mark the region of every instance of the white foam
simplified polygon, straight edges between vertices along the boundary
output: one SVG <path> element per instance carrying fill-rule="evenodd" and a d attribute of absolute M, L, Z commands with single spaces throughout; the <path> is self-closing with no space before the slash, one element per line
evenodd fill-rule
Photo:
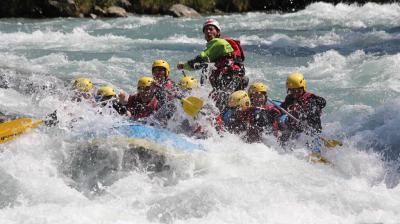
<path fill-rule="evenodd" d="M 248 53 L 246 60 L 246 71 L 252 80 L 269 81 L 270 97 L 284 96 L 286 75 L 296 69 L 305 73 L 308 90 L 326 98 L 328 103 L 323 115 L 324 135 L 342 140 L 345 145 L 337 150 L 324 151 L 324 155 L 334 163 L 333 167 L 308 162 L 308 151 L 300 144 L 291 153 L 278 147 L 272 136 L 265 144 L 246 144 L 236 136 L 227 134 L 222 138 L 213 131 L 210 139 L 195 142 L 203 145 L 206 150 L 171 163 L 173 173 L 152 174 L 116 168 L 113 172 L 116 178 L 105 181 L 109 186 L 98 185 L 104 193 L 97 195 L 88 189 L 76 187 L 84 184 L 72 181 L 68 173 L 71 156 L 82 151 L 80 140 L 123 121 L 123 118 L 105 113 L 98 115 L 98 109 L 89 104 L 70 102 L 69 82 L 77 77 L 85 76 L 91 78 L 96 86 L 107 84 L 132 92 L 139 76 L 150 74 L 152 61 L 156 58 L 166 58 L 174 68 L 177 61 L 189 58 L 199 53 L 186 51 L 203 48 L 205 43 L 201 33 L 202 19 L 175 19 L 168 17 L 130 17 L 125 19 L 88 20 L 62 19 L 35 22 L 32 26 L 24 20 L 10 23 L 19 25 L 21 31 L 4 30 L 0 34 L 0 48 L 3 52 L 0 62 L 0 71 L 12 80 L 12 84 L 33 82 L 33 88 L 52 81 L 59 91 L 36 88 L 34 95 L 21 86 L 0 90 L 1 112 L 30 115 L 38 119 L 57 108 L 60 123 L 55 127 L 40 127 L 0 147 L 0 178 L 13 178 L 3 182 L 12 196 L 3 198 L 11 205 L 0 210 L 1 223 L 149 223 L 160 222 L 193 223 L 392 223 L 400 218 L 400 188 L 396 183 L 396 175 L 388 182 L 388 166 L 377 152 L 370 150 L 370 140 L 396 147 L 400 138 L 397 134 L 400 84 L 398 74 L 400 62 L 400 54 L 372 54 L 362 50 L 343 53 L 339 50 L 329 50 L 310 56 L 265 55 L 257 49 Z M 266 45 L 289 51 L 301 47 L 311 48 L 326 47 L 333 45 L 354 47 L 359 43 L 369 46 L 399 39 L 396 29 L 399 25 L 399 6 L 367 4 L 363 6 L 317 3 L 302 11 L 290 14 L 274 14 L 254 13 L 216 16 L 223 26 L 223 31 L 237 35 L 244 45 Z M 165 28 L 166 24 L 174 24 L 180 32 L 160 30 L 145 36 L 133 37 L 129 33 L 150 29 Z M 206 90 L 195 93 L 207 101 L 208 85 Z M 180 72 L 172 69 L 172 79 L 180 78 Z M 83 171 L 78 167 L 72 167 L 76 171 Z M 95 179 L 102 183 L 101 175 Z"/>
<path fill-rule="evenodd" d="M 123 49 L 123 43 L 128 43 L 130 39 L 125 37 L 108 34 L 100 36 L 94 36 L 89 34 L 88 32 L 81 28 L 74 28 L 71 33 L 67 33 L 59 31 L 45 31 L 37 30 L 31 33 L 20 32 L 12 33 L 0 33 L 0 48 L 5 49 L 12 47 L 14 50 L 19 49 L 29 49 L 34 46 L 35 48 L 42 49 L 61 49 L 73 51 L 85 50 L 94 51 L 92 50 L 101 51 L 106 51 L 119 49 Z"/>
<path fill-rule="evenodd" d="M 335 26 L 351 28 L 363 28 L 373 26 L 396 27 L 400 25 L 399 14 L 400 16 L 400 6 L 397 4 L 384 4 L 368 3 L 361 6 L 344 4 L 340 3 L 335 6 L 331 4 L 319 2 L 309 5 L 306 9 L 294 13 L 284 14 L 249 13 L 242 15 L 238 15 L 233 18 L 229 17 L 221 17 L 218 19 L 222 21 L 223 29 L 227 29 L 231 30 L 238 29 L 254 30 L 277 29 L 297 30 L 321 28 L 328 26 Z"/>

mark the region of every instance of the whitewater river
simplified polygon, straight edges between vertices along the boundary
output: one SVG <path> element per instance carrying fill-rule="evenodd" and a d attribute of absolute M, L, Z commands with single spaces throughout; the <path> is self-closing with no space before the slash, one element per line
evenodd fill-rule
<path fill-rule="evenodd" d="M 134 16 L 126 18 L 92 20 L 69 18 L 35 20 L 27 19 L 0 19 L 0 112 L 10 117 L 21 116 L 41 118 L 57 109 L 60 122 L 56 127 L 41 127 L 0 147 L 0 224 L 68 224 L 192 223 L 400 223 L 400 171 L 398 158 L 400 147 L 400 6 L 397 4 L 354 6 L 317 3 L 293 14 L 274 14 L 254 13 L 214 16 L 221 24 L 223 34 L 241 40 L 247 56 L 245 63 L 250 81 L 265 81 L 270 89 L 269 96 L 274 99 L 283 99 L 285 95 L 285 79 L 290 72 L 298 70 L 305 74 L 308 90 L 326 98 L 327 104 L 322 119 L 325 136 L 343 140 L 344 146 L 323 153 L 336 165 L 332 166 L 308 163 L 307 150 L 299 146 L 291 152 L 284 151 L 267 135 L 264 144 L 245 144 L 237 137 L 228 135 L 222 138 L 215 134 L 206 140 L 193 140 L 206 150 L 171 160 L 172 172 L 154 174 L 140 170 L 121 170 L 117 167 L 109 174 L 100 173 L 106 167 L 119 162 L 118 145 L 103 148 L 116 153 L 99 159 L 97 166 L 88 167 L 84 156 L 77 162 L 88 132 L 106 130 L 125 119 L 105 113 L 100 115 L 91 105 L 69 102 L 71 80 L 83 76 L 91 78 L 96 85 L 110 84 L 118 90 L 133 92 L 139 76 L 150 75 L 152 61 L 159 58 L 165 59 L 173 66 L 171 78 L 176 81 L 183 75 L 175 67 L 178 62 L 193 58 L 206 45 L 202 33 L 202 24 L 207 17 L 195 19 L 180 19 L 167 16 Z M 196 94 L 206 100 L 210 87 L 206 86 Z M 198 78 L 201 72 L 190 73 Z"/>

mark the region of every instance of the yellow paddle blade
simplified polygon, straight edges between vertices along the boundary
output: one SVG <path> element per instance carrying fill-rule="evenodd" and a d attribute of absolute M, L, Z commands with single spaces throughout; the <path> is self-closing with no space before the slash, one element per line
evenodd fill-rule
<path fill-rule="evenodd" d="M 31 128 L 35 128 L 36 127 L 40 124 L 44 122 L 43 120 L 34 120 L 30 118 L 20 118 L 15 120 L 4 122 L 5 123 L 0 123 L 0 144 L 4 143 L 13 139 L 22 134 Z"/>
<path fill-rule="evenodd" d="M 311 162 L 316 163 L 321 163 L 327 165 L 333 165 L 333 163 L 319 153 L 315 152 L 311 152 L 309 155 L 310 159 Z"/>
<path fill-rule="evenodd" d="M 192 96 L 189 97 L 185 98 L 184 98 L 181 100 L 183 108 L 184 111 L 190 116 L 194 117 L 196 116 L 203 106 L 204 102 L 200 99 L 196 97 Z"/>
<path fill-rule="evenodd" d="M 320 137 L 320 138 L 324 143 L 325 147 L 329 148 L 333 148 L 339 145 L 340 146 L 344 145 L 343 144 L 341 141 L 332 139 L 327 139 L 323 137 Z"/>

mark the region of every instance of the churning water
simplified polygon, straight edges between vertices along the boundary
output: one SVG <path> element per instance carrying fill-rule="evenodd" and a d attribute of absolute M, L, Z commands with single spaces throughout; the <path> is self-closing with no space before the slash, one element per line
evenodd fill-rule
<path fill-rule="evenodd" d="M 214 16 L 222 25 L 222 32 L 228 36 L 240 39 L 247 54 L 245 63 L 250 81 L 265 81 L 270 88 L 269 97 L 282 100 L 285 95 L 285 80 L 288 73 L 297 70 L 305 74 L 308 84 L 308 90 L 326 98 L 328 103 L 323 118 L 324 135 L 343 140 L 345 146 L 324 153 L 334 163 L 334 167 L 308 163 L 306 149 L 300 147 L 292 152 L 285 152 L 273 141 L 263 144 L 245 144 L 238 137 L 230 135 L 220 138 L 217 134 L 206 140 L 193 140 L 204 146 L 205 151 L 176 158 L 170 162 L 174 168 L 173 173 L 155 174 L 139 170 L 119 170 L 119 147 L 112 143 L 100 148 L 105 156 L 99 156 L 96 165 L 86 167 L 84 157 L 77 161 L 71 159 L 85 149 L 85 133 L 111 127 L 125 119 L 107 113 L 99 114 L 93 106 L 69 102 L 71 80 L 83 76 L 91 78 L 96 85 L 110 84 L 119 90 L 134 91 L 138 77 L 151 74 L 151 62 L 159 58 L 166 59 L 174 68 L 178 62 L 193 58 L 206 45 L 200 29 L 205 18 L 191 19 L 146 16 L 95 20 L 68 18 L 39 20 L 21 19 L 0 19 L 0 112 L 9 116 L 27 116 L 40 118 L 57 109 L 60 122 L 57 127 L 41 127 L 0 147 L 0 223 L 48 224 L 87 223 L 117 224 L 130 223 L 394 223 L 400 223 L 400 175 L 398 158 L 400 153 L 400 115 L 400 6 L 396 4 L 336 5 L 316 3 L 299 12 L 288 14 L 274 14 L 254 13 Z M 172 80 L 179 80 L 182 74 L 178 70 L 172 69 Z M 198 93 L 205 100 L 210 87 L 206 87 Z M 200 72 L 193 72 L 194 76 L 199 77 Z"/>

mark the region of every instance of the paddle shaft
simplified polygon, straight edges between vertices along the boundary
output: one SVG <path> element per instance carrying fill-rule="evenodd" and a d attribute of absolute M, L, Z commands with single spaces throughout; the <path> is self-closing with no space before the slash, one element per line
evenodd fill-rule
<path fill-rule="evenodd" d="M 268 102 L 269 102 L 276 106 L 277 107 L 287 115 L 291 118 L 298 123 L 302 125 L 304 125 L 307 127 L 305 128 L 311 129 L 315 131 L 316 131 L 316 129 L 312 127 L 307 124 L 302 123 L 299 119 L 295 117 L 286 110 L 276 103 L 269 99 L 268 98 Z M 321 136 L 317 133 L 313 133 L 316 135 L 321 138 Z"/>
<path fill-rule="evenodd" d="M 316 131 L 315 128 L 312 127 L 307 124 L 302 124 L 300 120 L 295 117 L 286 110 L 279 105 L 275 102 L 269 99 L 268 100 L 268 101 L 277 107 L 291 118 L 300 124 L 305 125 L 307 129 L 308 128 L 313 130 Z M 327 146 L 329 148 L 335 147 L 337 145 L 342 146 L 343 143 L 340 141 L 331 139 L 327 139 L 321 136 L 317 133 L 314 133 L 314 135 L 315 135 L 321 139 L 323 142 L 324 140 L 325 146 Z"/>
<path fill-rule="evenodd" d="M 268 100 L 268 101 L 277 107 L 291 118 L 297 122 L 300 123 L 300 120 L 295 117 L 289 113 L 289 112 L 273 101 L 269 99 Z"/>

